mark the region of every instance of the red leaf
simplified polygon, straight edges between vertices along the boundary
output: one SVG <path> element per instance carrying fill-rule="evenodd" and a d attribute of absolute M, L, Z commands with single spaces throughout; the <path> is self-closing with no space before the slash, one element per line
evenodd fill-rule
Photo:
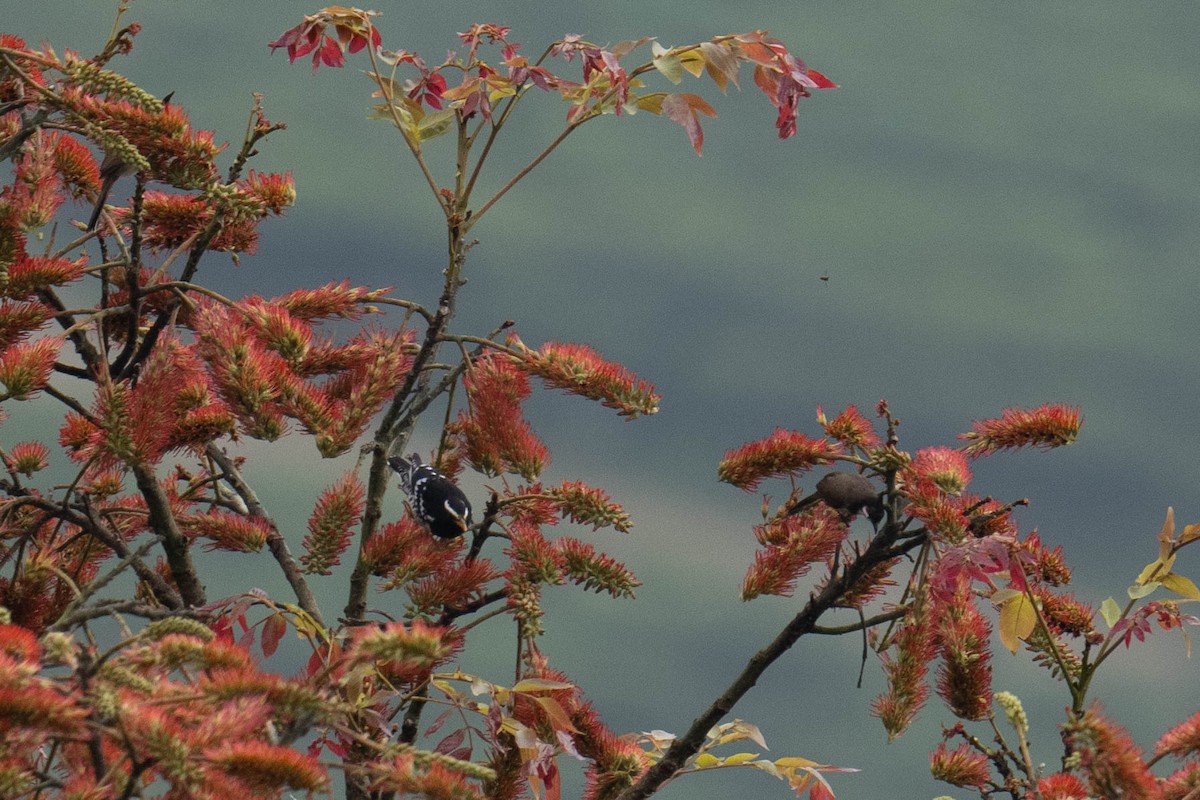
<path fill-rule="evenodd" d="M 263 655 L 269 659 L 276 651 L 279 644 L 287 630 L 287 624 L 282 614 L 277 612 L 268 617 L 264 622 L 263 626 L 261 644 Z"/>
<path fill-rule="evenodd" d="M 465 729 L 459 729 L 441 740 L 434 749 L 435 752 L 442 754 L 449 754 L 461 745 L 465 737 Z"/>
<path fill-rule="evenodd" d="M 424 736 L 431 736 L 436 733 L 449 717 L 455 712 L 456 708 L 448 708 L 440 714 L 425 732 Z"/>
<path fill-rule="evenodd" d="M 816 84 L 816 88 L 824 89 L 829 88 L 838 88 L 838 84 L 835 83 L 819 71 L 809 68 L 807 74 Z"/>
<path fill-rule="evenodd" d="M 663 98 L 662 107 L 663 114 L 684 127 L 697 155 L 701 154 L 703 142 L 703 134 L 699 121 L 697 112 L 714 117 L 716 113 L 709 104 L 696 94 L 684 94 L 670 94 Z"/>

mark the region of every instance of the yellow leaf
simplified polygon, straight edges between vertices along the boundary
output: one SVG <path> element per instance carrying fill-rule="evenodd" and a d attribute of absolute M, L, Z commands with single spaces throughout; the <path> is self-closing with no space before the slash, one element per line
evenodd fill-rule
<path fill-rule="evenodd" d="M 1028 637 L 1035 627 L 1037 619 L 1036 610 L 1025 594 L 1019 594 L 1005 601 L 1000 609 L 998 634 L 1001 641 L 1010 652 L 1015 654 L 1020 646 L 1020 640 Z"/>
<path fill-rule="evenodd" d="M 690 50 L 680 54 L 679 59 L 683 68 L 689 72 L 693 77 L 699 77 L 705 68 L 705 62 L 702 53 L 698 50 Z"/>
<path fill-rule="evenodd" d="M 575 688 L 573 684 L 565 682 L 539 678 L 527 678 L 520 681 L 510 688 L 515 692 L 527 692 L 562 690 L 566 690 Z"/>
<path fill-rule="evenodd" d="M 1184 527 L 1179 536 L 1179 543 L 1184 544 L 1200 537 L 1200 524 L 1192 524 Z"/>
<path fill-rule="evenodd" d="M 709 753 L 702 753 L 696 757 L 694 762 L 699 769 L 707 768 L 720 765 L 721 760 Z"/>
<path fill-rule="evenodd" d="M 819 762 L 812 761 L 801 757 L 783 757 L 773 761 L 776 766 L 783 769 L 804 769 L 819 766 Z"/>
<path fill-rule="evenodd" d="M 733 766 L 740 765 L 758 758 L 759 754 L 755 753 L 737 753 L 726 758 L 724 763 L 728 766 Z"/>
<path fill-rule="evenodd" d="M 1144 584 L 1153 580 L 1157 581 L 1161 580 L 1163 574 L 1169 573 L 1173 565 L 1175 558 L 1173 555 L 1169 555 L 1164 559 L 1160 554 L 1160 557 L 1146 566 L 1139 574 L 1136 580 L 1136 584 Z"/>
<path fill-rule="evenodd" d="M 1196 600 L 1200 600 L 1200 590 L 1193 581 L 1184 576 L 1172 572 L 1161 578 L 1162 585 L 1174 592 L 1190 599 Z"/>
<path fill-rule="evenodd" d="M 661 115 L 663 100 L 667 95 L 663 92 L 657 92 L 637 97 L 634 101 L 634 105 L 638 108 L 657 115 Z"/>

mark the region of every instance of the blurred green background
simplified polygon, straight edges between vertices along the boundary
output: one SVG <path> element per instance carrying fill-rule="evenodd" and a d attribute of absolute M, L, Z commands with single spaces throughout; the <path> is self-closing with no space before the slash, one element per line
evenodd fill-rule
<path fill-rule="evenodd" d="M 658 417 L 628 423 L 578 398 L 541 394 L 531 404 L 534 426 L 556 455 L 545 480 L 581 479 L 609 490 L 635 516 L 634 534 L 580 533 L 629 565 L 646 584 L 632 603 L 551 590 L 543 651 L 586 689 L 615 731 L 681 730 L 795 611 L 801 599 L 737 600 L 761 500 L 715 481 L 716 464 L 726 450 L 783 426 L 815 432 L 814 410 L 891 401 L 908 448 L 953 443 L 953 435 L 1009 406 L 1058 401 L 1082 405 L 1087 419 L 1079 442 L 1063 451 L 994 456 L 977 465 L 976 492 L 1031 501 L 1019 521 L 1065 549 L 1076 571 L 1075 593 L 1093 604 L 1122 593 L 1147 560 L 1168 504 L 1182 522 L 1198 521 L 1196 309 L 1200 244 L 1200 8 L 1194 2 L 878 3 L 815 1 L 559 4 L 499 0 L 485 5 L 412 0 L 377 3 L 385 47 L 418 51 L 435 63 L 472 21 L 506 23 L 531 57 L 564 32 L 606 44 L 650 34 L 667 46 L 763 27 L 842 86 L 801 103 L 798 137 L 778 142 L 773 111 L 748 79 L 727 97 L 694 81 L 721 116 L 706 121 L 704 157 L 695 157 L 680 127 L 647 114 L 590 122 L 504 200 L 476 230 L 456 328 L 478 334 L 511 317 L 526 342 L 583 341 L 655 382 L 665 397 Z M 433 304 L 440 281 L 444 235 L 435 205 L 395 132 L 366 118 L 370 86 L 357 69 L 311 71 L 265 45 L 317 7 L 298 2 L 140 1 L 127 18 L 144 24 L 134 54 L 113 64 L 159 96 L 172 91 L 196 124 L 236 143 L 244 131 L 252 92 L 264 92 L 267 116 L 290 125 L 263 145 L 255 169 L 294 171 L 300 199 L 284 220 L 265 223 L 259 253 L 238 265 L 210 257 L 200 276 L 224 295 L 270 294 L 345 278 Z M 932 797 L 950 789 L 931 780 L 926 757 L 949 715 L 932 702 L 915 728 L 891 746 L 866 707 L 882 687 L 874 658 L 857 690 L 860 640 L 805 640 L 770 671 L 736 714 L 760 725 L 775 757 L 792 754 L 863 770 L 831 778 L 839 798 Z M 1199 670 L 1175 632 L 1114 658 L 1093 690 L 1143 746 L 1194 710 Z M 295 435 L 275 446 L 249 445 L 249 476 L 297 548 L 316 494 L 349 466 L 353 455 L 322 463 L 309 441 Z M 114 4 L 95 0 L 5 1 L 0 29 L 90 54 L 107 38 Z M 1034 755 L 1054 768 L 1061 750 L 1055 728 L 1069 699 L 1045 673 L 1002 652 L 995 656 L 997 687 L 1022 695 L 1034 726 Z M 529 98 L 502 139 L 486 187 L 498 187 L 559 129 L 566 109 L 554 99 Z M 759 772 L 730 770 L 678 779 L 663 798 L 786 797 L 787 789 Z M 254 584 L 285 593 L 263 560 L 230 559 L 229 586 L 208 586 L 213 597 Z M 318 586 L 328 617 L 342 609 L 342 582 L 333 577 Z M 464 666 L 504 680 L 512 666 L 474 653 Z M 497 627 L 477 637 L 511 659 L 511 629 Z M 413 443 L 424 451 L 434 444 L 430 427 Z"/>

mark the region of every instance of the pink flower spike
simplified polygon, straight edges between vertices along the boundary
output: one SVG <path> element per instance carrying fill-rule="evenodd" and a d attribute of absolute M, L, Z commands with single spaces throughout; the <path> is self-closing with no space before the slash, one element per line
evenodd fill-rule
<path fill-rule="evenodd" d="M 999 419 L 989 419 L 973 423 L 972 431 L 958 437 L 969 441 L 962 449 L 970 457 L 988 455 L 1002 450 L 1029 447 L 1051 448 L 1071 444 L 1078 435 L 1082 422 L 1082 413 L 1079 408 L 1062 404 L 1045 404 L 1032 410 L 1011 408 L 1004 411 Z"/>

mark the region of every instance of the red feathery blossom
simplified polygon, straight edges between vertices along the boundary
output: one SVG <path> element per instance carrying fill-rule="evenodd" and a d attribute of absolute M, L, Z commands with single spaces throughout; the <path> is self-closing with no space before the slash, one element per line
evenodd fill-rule
<path fill-rule="evenodd" d="M 25 143 L 19 155 L 14 159 L 13 182 L 0 190 L 0 202 L 16 211 L 20 227 L 28 231 L 42 227 L 50 221 L 63 201 L 63 195 L 55 158 L 57 137 L 39 129 Z"/>
<path fill-rule="evenodd" d="M 857 448 L 863 450 L 868 450 L 880 446 L 881 440 L 868 419 L 860 413 L 856 405 L 850 405 L 832 420 L 827 420 L 820 406 L 817 407 L 817 419 L 828 437 L 836 440 L 849 449 Z"/>
<path fill-rule="evenodd" d="M 503 498 L 502 510 L 512 521 L 536 526 L 557 524 L 559 520 L 559 507 L 553 498 L 545 494 L 541 482 L 518 487 L 515 493 L 506 489 Z"/>
<path fill-rule="evenodd" d="M 778 428 L 769 437 L 748 443 L 738 448 L 727 451 L 718 468 L 719 479 L 747 491 L 753 491 L 763 479 L 785 476 L 810 469 L 816 466 L 831 463 L 842 451 L 840 444 L 824 439 L 815 439 L 798 432 Z"/>
<path fill-rule="evenodd" d="M 43 388 L 49 381 L 55 360 L 62 345 L 62 340 L 54 337 L 47 337 L 31 343 L 23 342 L 13 345 L 0 354 L 0 381 L 5 387 L 7 397 L 18 400 L 27 400 Z"/>
<path fill-rule="evenodd" d="M 27 667 L 37 667 L 41 652 L 36 633 L 17 625 L 3 624 L 0 628 L 0 656 L 11 660 Z"/>
<path fill-rule="evenodd" d="M 474 468 L 488 475 L 515 473 L 530 481 L 535 481 L 550 460 L 549 450 L 537 437 L 522 413 L 521 406 L 531 393 L 528 375 L 504 356 L 490 356 L 477 361 L 464 380 L 470 408 L 461 412 L 454 429 L 461 435 L 463 453 Z"/>
<path fill-rule="evenodd" d="M 919 450 L 909 467 L 914 482 L 930 482 L 944 493 L 954 495 L 961 494 L 970 482 L 972 475 L 965 456 L 960 451 L 944 447 L 930 447 Z"/>
<path fill-rule="evenodd" d="M 756 553 L 754 562 L 743 580 L 742 599 L 749 600 L 764 594 L 783 596 L 791 596 L 797 580 L 808 573 L 813 563 L 822 562 L 831 557 L 848 533 L 848 529 L 835 512 L 822 503 L 803 514 L 785 517 L 757 527 L 756 536 L 765 546 Z"/>
<path fill-rule="evenodd" d="M 314 758 L 279 745 L 273 745 L 265 741 L 252 740 L 237 742 L 225 742 L 219 749 L 206 752 L 205 758 L 213 767 L 231 776 L 259 796 L 277 792 L 287 787 L 311 792 L 323 789 L 328 781 L 325 771 Z"/>
<path fill-rule="evenodd" d="M 1079 767 L 1087 775 L 1090 796 L 1103 797 L 1120 797 L 1129 800 L 1158 800 L 1156 781 L 1142 757 L 1142 752 L 1125 730 L 1102 715 L 1094 706 L 1088 710 L 1081 721 L 1068 727 L 1064 732 L 1064 738 L 1070 749 L 1079 755 Z"/>
<path fill-rule="evenodd" d="M 975 721 L 985 718 L 989 712 L 992 700 L 990 654 L 990 626 L 976 606 L 976 600 L 969 580 L 960 575 L 955 593 L 948 596 L 934 596 L 932 610 L 936 641 L 941 657 L 938 673 L 937 691 L 953 713 L 962 719 Z"/>
<path fill-rule="evenodd" d="M 330 282 L 320 287 L 310 289 L 302 288 L 274 298 L 270 302 L 287 310 L 294 319 L 309 321 L 338 318 L 347 319 L 358 319 L 366 310 L 363 305 L 386 293 L 384 289 L 371 290 L 364 287 L 351 287 L 349 280 L 344 280 L 339 283 Z"/>
<path fill-rule="evenodd" d="M 550 496 L 557 505 L 563 517 L 578 523 L 592 525 L 594 530 L 610 526 L 619 532 L 628 533 L 632 527 L 632 522 L 629 516 L 620 505 L 612 502 L 607 494 L 601 489 L 590 487 L 579 481 L 564 481 L 560 486 L 547 489 L 543 492 Z"/>
<path fill-rule="evenodd" d="M 960 434 L 959 438 L 969 441 L 963 448 L 964 453 L 973 458 L 987 455 L 1007 449 L 1015 449 L 1023 447 L 1036 447 L 1051 448 L 1070 444 L 1077 438 L 1082 422 L 1082 413 L 1080 408 L 1061 404 L 1046 404 L 1030 410 L 1012 408 L 1004 410 L 1000 418 L 973 422 L 972 432 Z"/>
<path fill-rule="evenodd" d="M 562 557 L 564 573 L 568 579 L 588 590 L 608 592 L 613 597 L 634 597 L 633 589 L 642 584 L 625 566 L 606 555 L 596 552 L 594 546 L 569 537 L 557 539 L 554 543 Z"/>
<path fill-rule="evenodd" d="M 1066 773 L 1056 773 L 1042 778 L 1038 782 L 1037 789 L 1043 800 L 1088 800 L 1088 791 L 1076 776 Z"/>
<path fill-rule="evenodd" d="M 478 597 L 483 591 L 486 584 L 500 575 L 489 560 L 477 558 L 471 561 L 448 561 L 435 572 L 407 586 L 406 590 L 414 606 L 422 613 L 436 614 L 446 607 L 460 606 Z"/>
<path fill-rule="evenodd" d="M 373 575 L 391 578 L 383 588 L 392 588 L 426 576 L 440 570 L 451 562 L 457 552 L 458 544 L 436 541 L 424 526 L 406 514 L 400 520 L 383 526 L 362 546 L 362 560 Z"/>
<path fill-rule="evenodd" d="M 1200 790 L 1200 763 L 1193 760 L 1188 762 L 1165 779 L 1161 785 L 1161 800 L 1194 800 Z M 1080 799 L 1085 800 L 1081 794 Z"/>
<path fill-rule="evenodd" d="M 929 688 L 925 679 L 928 664 L 936 652 L 936 642 L 929 607 L 931 600 L 923 593 L 915 599 L 894 637 L 893 648 L 881 654 L 883 669 L 887 682 L 887 690 L 873 701 L 871 710 L 882 722 L 890 740 L 895 739 L 907 729 L 928 698 Z"/>
<path fill-rule="evenodd" d="M 39 302 L 15 302 L 3 299 L 0 303 L 0 351 L 4 350 L 15 343 L 26 340 L 29 335 L 42 327 L 52 317 L 53 313 L 50 308 Z"/>
<path fill-rule="evenodd" d="M 1017 543 L 1014 553 L 1022 554 L 1032 562 L 1032 569 L 1028 569 L 1037 579 L 1052 586 L 1062 586 L 1070 583 L 1072 574 L 1070 569 L 1065 562 L 1061 545 L 1057 545 L 1052 549 L 1048 549 L 1042 544 L 1036 531 L 1031 531 L 1024 539 Z"/>
<path fill-rule="evenodd" d="M 441 798 L 448 800 L 484 800 L 484 795 L 468 783 L 464 775 L 437 762 L 424 759 L 419 765 L 413 753 L 404 753 L 387 762 L 373 764 L 370 771 L 372 780 L 370 787 L 373 793 L 416 797 Z"/>
<path fill-rule="evenodd" d="M 12 471 L 31 476 L 35 472 L 45 469 L 48 465 L 49 449 L 40 441 L 30 441 L 14 444 L 8 453 Z"/>
<path fill-rule="evenodd" d="M 522 354 L 513 361 L 519 368 L 542 379 L 546 385 L 601 402 L 604 406 L 616 409 L 620 415 L 632 418 L 657 413 L 661 396 L 655 393 L 653 384 L 637 378 L 633 373 L 618 364 L 606 361 L 587 345 L 547 342 L 537 351 L 530 350 L 514 336 L 509 343 Z"/>
<path fill-rule="evenodd" d="M 1189 756 L 1200 750 L 1200 711 L 1183 722 L 1164 733 L 1155 744 L 1154 751 L 1156 757 L 1167 754 L 1182 758 Z"/>
<path fill-rule="evenodd" d="M 182 189 L 194 189 L 207 187 L 216 181 L 217 171 L 213 160 L 225 146 L 214 144 L 212 131 L 196 131 L 192 129 L 185 110 L 177 104 L 165 105 L 148 95 L 130 99 L 106 99 L 88 91 L 72 87 L 62 91 L 62 99 L 75 113 L 91 122 L 95 129 L 88 137 L 94 137 L 105 150 L 119 154 L 126 162 L 148 172 L 151 177 Z M 83 69 L 88 69 L 86 61 L 73 61 Z"/>
<path fill-rule="evenodd" d="M 931 533 L 940 540 L 954 544 L 966 537 L 970 529 L 970 521 L 964 512 L 961 499 L 948 496 L 937 485 L 930 481 L 917 481 L 912 485 L 905 485 L 904 490 L 910 501 L 904 512 L 922 522 Z"/>
<path fill-rule="evenodd" d="M 83 197 L 97 193 L 101 184 L 98 165 L 90 149 L 71 136 L 63 136 L 58 139 L 54 155 L 57 169 L 65 184 L 76 197 Z"/>
<path fill-rule="evenodd" d="M 281 174 L 275 173 L 263 173 L 250 169 L 243 180 L 239 182 L 239 187 L 250 196 L 259 200 L 264 208 L 264 213 L 282 214 L 285 208 L 294 205 L 296 197 L 294 181 L 291 172 Z"/>
<path fill-rule="evenodd" d="M 1045 586 L 1037 585 L 1032 587 L 1033 593 L 1038 600 L 1042 615 L 1053 633 L 1061 632 L 1080 637 L 1086 636 L 1094 631 L 1093 619 L 1094 611 L 1090 606 L 1076 599 L 1071 593 L 1055 593 Z"/>
<path fill-rule="evenodd" d="M 951 752 L 943 741 L 930 756 L 930 769 L 934 778 L 956 786 L 981 788 L 987 785 L 990 778 L 989 762 L 986 756 L 965 743 L 961 744 Z"/>
<path fill-rule="evenodd" d="M 218 511 L 196 515 L 181 515 L 178 519 L 180 526 L 187 535 L 210 539 L 208 549 L 214 549 L 238 552 L 259 552 L 265 544 L 272 529 L 270 522 L 262 518 L 244 516 Z"/>
<path fill-rule="evenodd" d="M 73 282 L 82 276 L 87 265 L 86 257 L 81 257 L 73 261 L 63 258 L 36 256 L 28 256 L 22 252 L 8 268 L 8 281 L 3 294 L 14 299 L 30 299 L 40 290 Z"/>
<path fill-rule="evenodd" d="M 400 623 L 389 623 L 381 626 L 356 628 L 346 652 L 347 662 L 353 664 L 373 664 L 399 680 L 409 680 L 427 674 L 431 669 L 453 657 L 461 646 L 462 640 L 461 633 L 452 628 L 429 625 L 419 620 L 414 620 L 407 625 Z"/>
<path fill-rule="evenodd" d="M 348 472 L 320 495 L 308 522 L 309 534 L 305 537 L 303 545 L 305 552 L 300 559 L 306 573 L 328 575 L 332 567 L 340 563 L 340 556 L 349 545 L 353 528 L 361 517 L 364 505 L 365 489 L 353 472 Z"/>
<path fill-rule="evenodd" d="M 0 103 L 4 103 L 37 98 L 35 86 L 44 86 L 46 82 L 38 62 L 26 56 L 14 55 L 12 59 L 30 79 L 26 81 L 6 69 L 0 82 Z M 25 41 L 16 35 L 0 32 L 0 46 L 9 50 L 30 52 Z"/>

